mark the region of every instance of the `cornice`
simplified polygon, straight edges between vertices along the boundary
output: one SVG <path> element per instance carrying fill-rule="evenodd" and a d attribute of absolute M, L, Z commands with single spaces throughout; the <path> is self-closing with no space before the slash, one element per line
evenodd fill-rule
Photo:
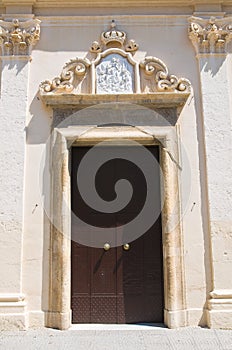
<path fill-rule="evenodd" d="M 0 6 L 24 6 L 47 7 L 112 7 L 141 7 L 148 6 L 146 7 L 155 6 L 180 6 L 209 5 L 209 2 L 210 1 L 204 0 L 145 0 L 120 0 L 116 1 L 104 0 L 19 0 L 0 0 Z M 215 5 L 213 4 L 222 5 L 232 5 L 232 0 L 211 0 L 210 5 Z"/>
<path fill-rule="evenodd" d="M 36 2 L 36 0 L 18 0 L 20 1 L 12 0 L 1 0 L 0 3 L 0 5 L 7 6 L 28 6 L 32 5 L 31 6 L 35 4 Z"/>
<path fill-rule="evenodd" d="M 146 7 L 155 6 L 183 6 L 205 5 L 209 5 L 209 0 L 150 0 L 120 0 L 116 1 L 102 0 L 66 0 L 68 1 L 62 0 L 35 0 L 35 6 L 40 7 L 59 7 L 57 6 L 64 7 L 95 7 L 93 6 L 100 7 L 141 7 L 148 6 Z M 221 5 L 232 5 L 232 0 L 211 0 L 210 5 L 216 4 Z M 13 1 L 15 0 L 10 0 Z"/>
<path fill-rule="evenodd" d="M 41 27 L 58 27 L 56 26 L 65 27 L 77 27 L 85 25 L 90 25 L 93 23 L 103 26 L 107 22 L 111 21 L 113 17 L 116 22 L 120 24 L 120 27 L 125 26 L 129 26 L 133 27 L 139 23 L 139 26 L 146 26 L 150 25 L 155 26 L 186 26 L 188 22 L 189 15 L 132 15 L 114 15 L 116 16 L 108 15 L 87 15 L 83 16 L 41 16 L 37 17 L 41 20 Z"/>

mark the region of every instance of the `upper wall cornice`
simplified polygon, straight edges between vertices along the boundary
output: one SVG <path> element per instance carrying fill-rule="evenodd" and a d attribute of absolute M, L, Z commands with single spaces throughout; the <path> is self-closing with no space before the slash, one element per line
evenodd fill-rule
<path fill-rule="evenodd" d="M 160 6 L 180 6 L 209 5 L 232 5 L 232 0 L 178 0 L 119 0 L 115 2 L 111 0 L 19 0 L 0 0 L 0 6 L 24 6 L 47 7 L 129 7 Z"/>

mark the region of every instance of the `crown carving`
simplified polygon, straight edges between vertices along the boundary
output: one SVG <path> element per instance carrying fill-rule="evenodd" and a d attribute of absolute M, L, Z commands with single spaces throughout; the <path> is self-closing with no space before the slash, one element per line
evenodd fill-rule
<path fill-rule="evenodd" d="M 133 53 L 134 52 L 139 48 L 138 44 L 136 44 L 135 40 L 131 39 L 126 44 L 127 38 L 126 32 L 116 29 L 116 24 L 114 20 L 113 19 L 110 26 L 112 27 L 107 31 L 101 33 L 101 39 L 100 44 L 98 41 L 94 41 L 91 46 L 90 51 L 94 53 L 99 53 L 103 51 L 104 47 L 107 48 L 120 48 L 125 49 L 125 51 Z"/>
<path fill-rule="evenodd" d="M 189 31 L 189 36 L 194 46 L 197 53 L 225 53 L 228 42 L 232 39 L 232 17 L 228 17 L 220 19 L 216 19 L 214 16 L 209 19 L 205 19 L 197 17 L 190 17 L 189 20 L 189 26 L 188 33 Z"/>
<path fill-rule="evenodd" d="M 0 20 L 0 47 L 1 55 L 9 56 L 12 55 L 26 55 L 30 54 L 32 47 L 36 44 L 40 37 L 40 20 L 36 19 L 30 20 L 23 22 L 21 22 L 17 19 L 13 19 L 11 23 L 6 21 Z"/>
<path fill-rule="evenodd" d="M 102 33 L 101 35 L 101 39 L 102 43 L 106 45 L 118 43 L 119 43 L 121 47 L 124 43 L 126 39 L 126 35 L 125 32 L 118 30 L 116 30 L 116 24 L 114 20 L 112 20 L 111 27 L 112 28 L 108 31 Z"/>

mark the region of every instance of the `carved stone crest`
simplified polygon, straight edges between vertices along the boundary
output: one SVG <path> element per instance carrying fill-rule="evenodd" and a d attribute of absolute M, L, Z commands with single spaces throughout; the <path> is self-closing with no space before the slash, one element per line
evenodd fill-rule
<path fill-rule="evenodd" d="M 117 54 L 112 54 L 103 59 L 102 61 L 96 68 L 96 93 L 133 93 L 133 68 L 129 64 L 126 59 Z"/>

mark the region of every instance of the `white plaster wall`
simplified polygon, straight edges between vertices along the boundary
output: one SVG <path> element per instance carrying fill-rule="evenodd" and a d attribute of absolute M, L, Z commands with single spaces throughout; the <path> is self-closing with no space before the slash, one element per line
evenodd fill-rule
<path fill-rule="evenodd" d="M 25 176 L 25 181 L 27 185 L 25 189 L 24 214 L 24 236 L 23 267 L 23 291 L 27 296 L 27 309 L 29 313 L 29 322 L 31 326 L 40 326 L 44 325 L 44 316 L 42 310 L 46 309 L 48 294 L 49 265 L 48 256 L 49 226 L 50 179 L 49 166 L 49 139 L 50 133 L 51 111 L 41 104 L 38 98 L 37 93 L 42 73 L 46 67 L 43 63 L 43 59 L 38 61 L 34 55 L 31 66 L 29 85 L 29 96 L 28 111 L 26 125 L 26 153 Z"/>
<path fill-rule="evenodd" d="M 25 132 L 25 124 L 27 104 L 28 63 L 27 59 L 2 59 L 1 91 L 0 106 L 0 116 L 2 126 L 0 132 L 1 147 L 0 148 L 0 190 L 1 194 L 0 209 L 0 238 L 1 242 L 0 247 L 1 264 L 0 275 L 0 293 L 20 293 L 22 288 L 21 283 L 21 268 L 23 217 L 23 200 L 24 170 Z"/>
<path fill-rule="evenodd" d="M 231 215 L 232 211 L 232 155 L 232 134 L 230 84 L 228 79 L 231 66 L 231 62 L 227 57 L 199 57 L 202 87 L 204 122 L 204 129 L 206 148 L 207 177 L 208 183 L 209 206 L 212 241 L 213 277 L 213 289 L 231 289 L 232 282 L 228 276 L 230 275 L 232 266 L 232 247 L 231 243 L 232 231 L 232 219 Z"/>

